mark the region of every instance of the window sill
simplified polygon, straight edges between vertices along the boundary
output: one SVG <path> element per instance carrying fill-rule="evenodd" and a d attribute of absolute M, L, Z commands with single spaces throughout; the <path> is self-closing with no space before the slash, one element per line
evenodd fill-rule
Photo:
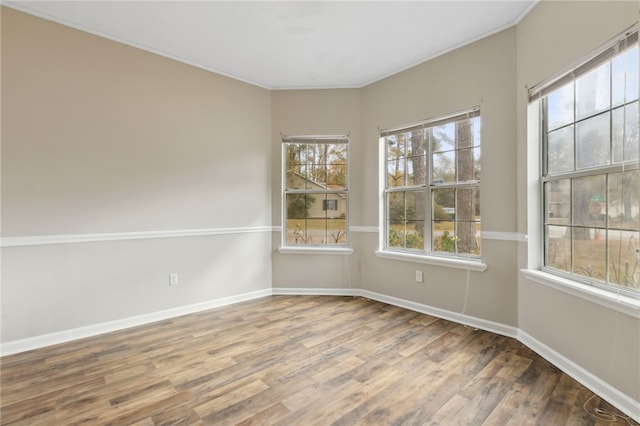
<path fill-rule="evenodd" d="M 636 299 L 625 295 L 619 295 L 609 291 L 571 280 L 538 270 L 522 269 L 521 271 L 528 279 L 566 293 L 600 305 L 636 318 L 640 318 L 640 299 Z"/>
<path fill-rule="evenodd" d="M 320 254 L 327 255 L 325 254 L 336 255 L 351 255 L 354 250 L 350 248 L 346 247 L 279 247 L 277 251 L 281 254 Z"/>
<path fill-rule="evenodd" d="M 394 252 L 378 250 L 375 253 L 377 257 L 396 260 L 400 260 L 446 267 L 482 272 L 486 270 L 488 266 L 479 260 L 464 259 L 458 258 L 449 258 L 437 256 L 420 255 L 407 253 Z"/>

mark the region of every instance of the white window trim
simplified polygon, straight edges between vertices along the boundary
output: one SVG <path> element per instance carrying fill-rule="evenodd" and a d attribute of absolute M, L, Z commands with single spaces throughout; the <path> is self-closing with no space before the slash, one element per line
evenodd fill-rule
<path fill-rule="evenodd" d="M 349 247 L 351 239 L 349 221 L 350 216 L 349 209 L 350 204 L 349 200 L 350 174 L 350 151 L 349 134 L 343 134 L 339 135 L 282 135 L 281 144 L 281 220 L 282 226 L 279 227 L 281 232 L 281 241 L 277 251 L 281 254 L 332 254 L 349 255 L 353 253 L 353 249 Z M 285 197 L 286 183 L 285 156 L 284 139 L 303 139 L 314 140 L 346 139 L 347 153 L 347 167 L 346 188 L 345 192 L 347 197 L 346 215 L 347 227 L 347 245 L 322 245 L 318 244 L 308 245 L 290 245 L 286 244 L 286 228 L 285 224 L 287 219 L 286 201 Z M 332 191 L 335 192 L 344 192 L 342 191 Z"/>
<path fill-rule="evenodd" d="M 528 104 L 527 117 L 527 218 L 528 244 L 527 267 L 521 270 L 524 276 L 530 280 L 535 282 L 602 306 L 618 311 L 636 318 L 640 318 L 640 293 L 637 299 L 611 290 L 607 290 L 591 285 L 543 271 L 543 251 L 544 243 L 542 217 L 543 208 L 542 204 L 541 183 L 542 159 L 540 117 L 541 110 L 540 105 L 541 99 L 537 98 Z"/>
<path fill-rule="evenodd" d="M 618 293 L 575 281 L 539 270 L 529 269 L 522 269 L 521 272 L 529 279 L 538 283 L 577 297 L 640 319 L 640 300 Z"/>
<path fill-rule="evenodd" d="M 405 251 L 397 251 L 386 247 L 386 208 L 385 203 L 386 181 L 386 154 L 385 145 L 382 141 L 384 137 L 380 136 L 378 145 L 379 171 L 379 198 L 378 202 L 379 210 L 379 249 L 375 251 L 376 257 L 420 263 L 476 271 L 485 271 L 488 266 L 482 262 L 482 256 L 467 257 L 463 255 L 426 251 L 422 253 L 417 253 Z M 378 130 L 389 132 L 402 129 L 407 129 L 421 125 L 430 126 L 449 120 L 467 113 L 480 112 L 480 106 L 475 106 L 461 111 L 411 124 L 397 127 Z M 427 198 L 431 196 L 430 185 L 426 184 Z M 427 171 L 430 175 L 432 159 L 429 157 L 429 167 Z M 428 156 L 431 157 L 431 150 L 429 150 Z M 432 179 L 428 175 L 427 182 Z M 425 233 L 425 245 L 427 236 Z M 482 134 L 481 136 L 481 147 L 482 145 Z M 431 215 L 428 220 L 431 221 Z M 430 202 L 426 203 L 430 206 Z"/>
<path fill-rule="evenodd" d="M 445 267 L 482 272 L 489 267 L 479 259 L 468 259 L 457 256 L 456 257 L 450 256 L 441 256 L 418 254 L 403 252 L 396 252 L 388 250 L 377 250 L 375 253 L 377 257 L 395 260 L 399 260 Z"/>
<path fill-rule="evenodd" d="M 336 247 L 314 246 L 282 246 L 277 249 L 280 254 L 307 254 L 334 255 L 350 255 L 355 251 L 351 248 L 347 247 Z"/>

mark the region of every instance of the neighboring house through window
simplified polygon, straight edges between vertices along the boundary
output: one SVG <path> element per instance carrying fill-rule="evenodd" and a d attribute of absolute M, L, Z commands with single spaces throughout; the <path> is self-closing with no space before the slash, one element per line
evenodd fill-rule
<path fill-rule="evenodd" d="M 542 270 L 558 276 L 618 292 L 637 291 L 640 280 L 640 229 L 639 108 L 638 31 L 621 36 L 579 66 L 530 90 L 530 100 L 539 111 L 542 167 L 540 177 L 542 251 Z"/>
<path fill-rule="evenodd" d="M 382 251 L 424 255 L 440 255 L 458 257 L 479 257 L 481 252 L 480 239 L 480 114 L 479 107 L 411 125 L 381 131 L 380 135 L 384 159 L 384 211 Z"/>
<path fill-rule="evenodd" d="M 339 246 L 346 247 L 348 243 L 348 136 L 283 136 L 283 246 Z"/>

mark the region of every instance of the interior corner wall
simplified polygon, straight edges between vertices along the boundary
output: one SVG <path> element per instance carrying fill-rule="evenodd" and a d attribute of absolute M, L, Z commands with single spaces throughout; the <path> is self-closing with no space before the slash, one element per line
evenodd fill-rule
<path fill-rule="evenodd" d="M 336 289 L 357 288 L 360 282 L 359 261 L 361 252 L 360 245 L 361 234 L 355 230 L 360 224 L 361 200 L 362 194 L 376 189 L 362 181 L 362 170 L 360 159 L 365 148 L 361 132 L 361 89 L 330 89 L 328 90 L 278 90 L 272 92 L 272 180 L 273 193 L 272 204 L 272 217 L 274 228 L 278 229 L 282 224 L 281 177 L 282 163 L 282 135 L 349 135 L 349 206 L 349 246 L 354 249 L 354 254 L 297 254 L 281 253 L 277 250 L 281 244 L 281 231 L 274 232 L 272 243 L 273 288 Z"/>
<path fill-rule="evenodd" d="M 577 366 L 589 372 L 636 401 L 640 401 L 640 322 L 638 318 L 529 280 L 523 274 L 518 275 L 518 325 L 520 330 L 558 353 Z M 530 142 L 527 138 L 527 99 L 526 88 L 559 74 L 638 21 L 640 4 L 633 1 L 586 1 L 556 2 L 542 1 L 517 25 L 517 39 L 518 181 L 518 230 L 527 233 L 527 189 L 532 183 L 527 181 L 527 150 Z M 527 268 L 528 245 L 522 242 L 518 249 L 518 270 Z"/>
<path fill-rule="evenodd" d="M 560 71 L 638 19 L 638 2 L 542 2 L 517 26 L 360 89 L 270 92 L 2 7 L 2 237 L 11 238 L 84 235 L 204 230 L 199 236 L 7 247 L 2 249 L 2 342 L 278 287 L 335 288 L 355 287 L 454 312 L 464 311 L 470 316 L 516 327 L 638 401 L 640 397 L 639 320 L 526 280 L 518 271 L 526 266 L 527 246 L 519 236 L 526 234 L 526 85 L 532 85 Z M 378 233 L 366 231 L 379 227 L 378 129 L 405 124 L 475 106 L 482 106 L 482 251 L 488 270 L 476 272 L 377 258 Z M 281 226 L 280 186 L 281 134 L 329 134 L 351 134 L 351 239 L 354 255 L 284 255 L 277 252 L 281 232 L 244 232 Z M 168 273 L 179 273 L 179 286 L 168 287 Z M 424 270 L 425 284 L 415 283 L 415 269 Z M 611 341 L 621 345 L 611 351 Z"/>
<path fill-rule="evenodd" d="M 379 168 L 378 158 L 379 130 L 411 123 L 448 114 L 479 105 L 482 123 L 481 136 L 481 187 L 480 200 L 482 220 L 481 258 L 489 266 L 485 272 L 472 272 L 446 267 L 377 258 L 374 253 L 378 248 L 377 234 L 363 234 L 361 284 L 363 289 L 510 326 L 517 326 L 516 263 L 516 218 L 514 206 L 516 202 L 515 85 L 516 51 L 515 29 L 511 28 L 466 46 L 363 88 L 363 157 L 358 160 L 364 170 L 364 181 L 367 185 L 362 214 L 363 225 L 378 226 L 379 191 L 377 191 Z M 415 270 L 423 270 L 424 283 L 415 283 Z"/>
<path fill-rule="evenodd" d="M 2 342 L 14 341 L 244 294 L 271 288 L 271 140 L 271 95 L 269 91 L 3 7 L 1 19 L 2 67 L 2 238 L 18 243 L 2 249 Z M 168 286 L 171 273 L 178 273 L 178 286 Z M 56 244 L 45 244 L 55 235 Z"/>

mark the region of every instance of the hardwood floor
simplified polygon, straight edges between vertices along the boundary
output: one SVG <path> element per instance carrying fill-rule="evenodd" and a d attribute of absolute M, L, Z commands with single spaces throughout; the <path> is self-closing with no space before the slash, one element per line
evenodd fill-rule
<path fill-rule="evenodd" d="M 482 331 L 476 331 L 445 320 L 362 298 L 322 296 L 274 296 L 1 358 L 1 424 L 60 425 L 88 424 L 141 425 L 267 425 L 405 425 L 582 425 L 627 424 L 621 417 L 612 423 L 595 419 L 583 409 L 583 403 L 620 413 L 598 397 L 590 400 L 592 393 L 514 339 Z"/>

